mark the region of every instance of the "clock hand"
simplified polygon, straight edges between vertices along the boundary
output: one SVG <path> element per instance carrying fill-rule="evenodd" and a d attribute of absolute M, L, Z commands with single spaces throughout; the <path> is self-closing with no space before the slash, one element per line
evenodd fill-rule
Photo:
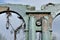
<path fill-rule="evenodd" d="M 6 14 L 7 14 L 7 20 L 6 29 L 9 29 L 9 16 L 11 16 L 11 13 L 9 11 L 10 8 L 8 7 Z"/>
<path fill-rule="evenodd" d="M 7 16 L 7 18 L 6 29 L 9 29 L 9 16 Z"/>
<path fill-rule="evenodd" d="M 21 30 L 22 24 L 18 27 L 17 28 L 15 31 L 17 32 L 20 28 Z"/>
<path fill-rule="evenodd" d="M 10 10 L 9 6 L 6 13 L 8 16 L 7 17 L 11 16 Z"/>
<path fill-rule="evenodd" d="M 14 29 L 10 22 L 9 23 L 11 26 L 13 30 L 14 30 Z"/>

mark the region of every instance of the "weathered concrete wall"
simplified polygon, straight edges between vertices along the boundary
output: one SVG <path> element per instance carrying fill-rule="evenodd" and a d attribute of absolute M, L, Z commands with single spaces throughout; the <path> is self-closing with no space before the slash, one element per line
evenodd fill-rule
<path fill-rule="evenodd" d="M 35 10 L 35 7 L 34 6 L 26 5 L 26 9 L 31 11 Z"/>
<path fill-rule="evenodd" d="M 17 12 L 21 15 L 24 16 L 27 14 L 25 14 L 26 10 L 26 6 L 19 4 L 0 4 L 0 6 L 5 6 L 11 8 L 9 9 Z"/>
<path fill-rule="evenodd" d="M 51 37 L 50 35 L 51 35 L 50 32 L 52 28 L 52 18 L 54 18 L 56 16 L 56 12 L 59 11 L 60 9 L 59 9 L 60 6 L 59 5 L 57 5 L 56 4 L 53 6 L 53 5 L 49 5 L 47 6 L 47 5 L 43 5 L 41 10 L 38 11 L 35 11 L 35 7 L 32 7 L 28 5 L 21 5 L 21 4 L 0 4 L 0 6 L 3 6 L 3 7 L 0 7 L 0 9 L 4 9 L 0 11 L 4 11 L 4 10 L 7 10 L 7 7 L 10 7 L 10 10 L 12 10 L 18 12 L 20 15 L 22 15 L 23 18 L 23 17 L 26 23 L 26 28 L 25 31 L 26 31 L 26 40 L 35 40 L 35 32 L 37 30 L 41 32 L 42 31 L 42 34 L 43 36 L 42 37 L 44 38 L 42 40 L 50 40 L 49 37 Z M 42 21 L 42 26 L 38 27 L 35 25 L 35 21 L 41 18 L 41 17 L 46 17 L 47 20 L 43 19 L 43 21 Z M 26 15 L 27 12 L 29 13 L 29 15 Z M 51 14 L 49 12 L 51 12 Z M 35 20 L 35 18 L 37 19 Z M 37 28 L 35 29 L 35 27 Z M 40 28 L 39 30 L 38 28 Z M 28 11 L 25 11 L 28 10 Z M 46 12 L 47 12 L 47 15 Z M 29 12 L 30 11 L 30 13 Z M 32 13 L 30 14 L 30 13 Z M 28 21 L 30 21 L 28 22 Z M 28 31 L 30 31 L 28 32 Z M 34 14 L 35 13 L 35 14 Z M 58 14 L 58 13 L 57 13 Z M 30 18 L 30 19 L 29 19 Z M 31 39 L 30 39 L 31 38 Z"/>
<path fill-rule="evenodd" d="M 60 13 L 60 4 L 57 4 L 49 3 L 41 6 L 41 10 L 43 11 L 43 10 L 48 12 L 49 11 L 50 11 L 53 18 L 59 13 Z"/>

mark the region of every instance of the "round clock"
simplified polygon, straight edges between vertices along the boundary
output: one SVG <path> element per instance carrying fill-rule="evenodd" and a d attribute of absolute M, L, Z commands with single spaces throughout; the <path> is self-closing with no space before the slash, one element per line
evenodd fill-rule
<path fill-rule="evenodd" d="M 23 18 L 19 13 L 8 9 L 9 10 L 0 12 L 0 23 L 1 27 L 0 25 L 0 31 L 3 37 L 4 35 L 6 39 L 7 40 L 20 40 L 19 37 L 19 35 L 21 38 L 23 34 L 21 36 L 20 35 L 20 30 L 25 28 L 26 25 L 24 19 Z M 4 19 L 3 20 L 3 18 L 4 18 Z"/>

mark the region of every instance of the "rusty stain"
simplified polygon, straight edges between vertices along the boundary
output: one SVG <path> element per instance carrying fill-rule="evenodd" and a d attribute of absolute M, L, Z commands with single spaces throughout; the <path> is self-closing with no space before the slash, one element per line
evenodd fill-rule
<path fill-rule="evenodd" d="M 31 16 L 35 16 L 36 19 L 39 19 L 44 16 L 47 16 L 49 14 L 30 14 Z"/>

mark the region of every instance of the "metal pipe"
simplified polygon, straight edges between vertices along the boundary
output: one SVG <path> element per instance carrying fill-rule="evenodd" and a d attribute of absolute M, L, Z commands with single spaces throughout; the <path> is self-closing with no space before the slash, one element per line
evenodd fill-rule
<path fill-rule="evenodd" d="M 16 31 L 14 29 L 14 40 L 16 40 Z"/>

